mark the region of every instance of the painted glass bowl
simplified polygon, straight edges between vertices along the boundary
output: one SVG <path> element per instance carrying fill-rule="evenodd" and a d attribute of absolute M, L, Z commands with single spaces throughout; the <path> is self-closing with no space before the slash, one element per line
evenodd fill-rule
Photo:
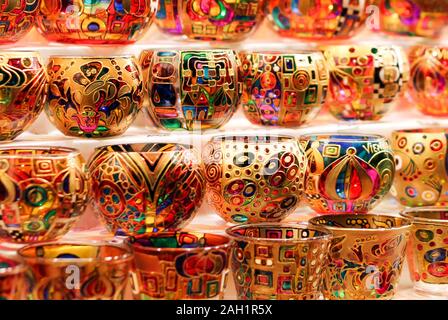
<path fill-rule="evenodd" d="M 288 136 L 229 136 L 216 136 L 204 147 L 203 156 L 207 186 L 206 196 L 209 203 L 222 218 L 233 223 L 280 221 L 293 212 L 299 203 L 304 189 L 305 173 L 307 163 L 305 155 L 296 138 Z"/>
<path fill-rule="evenodd" d="M 343 120 L 378 120 L 383 117 L 407 86 L 410 71 L 408 59 L 400 47 L 388 45 L 345 45 L 341 46 L 328 46 L 323 48 L 325 57 L 327 59 L 330 71 L 330 89 L 327 104 L 331 113 L 337 118 Z"/>
<path fill-rule="evenodd" d="M 355 35 L 363 25 L 367 17 L 366 9 L 368 4 L 368 1 L 353 1 L 331 0 L 316 1 L 308 0 L 303 1 L 289 0 L 269 0 L 267 6 L 268 18 L 275 30 L 282 36 L 313 40 L 323 40 L 346 39 Z"/>
<path fill-rule="evenodd" d="M 308 205 L 319 214 L 343 213 L 367 213 L 386 195 L 391 188 L 395 172 L 395 164 L 391 148 L 387 139 L 378 135 L 348 134 L 321 134 L 302 136 L 300 142 L 308 160 L 308 168 L 306 176 L 305 191 Z"/>
<path fill-rule="evenodd" d="M 413 207 L 424 206 L 448 206 L 448 187 L 446 182 L 448 181 L 447 168 L 447 148 L 448 142 L 447 137 L 448 129 L 427 128 L 422 129 L 397 130 L 392 133 L 392 147 L 396 164 L 396 175 L 391 192 L 402 205 Z"/>
<path fill-rule="evenodd" d="M 27 273 L 27 268 L 23 262 L 12 258 L 0 255 L 0 300 L 25 300 L 27 297 L 29 289 L 29 285 L 26 273 Z"/>
<path fill-rule="evenodd" d="M 257 224 L 237 225 L 226 230 L 227 234 L 234 240 L 232 247 L 230 267 L 232 271 L 238 299 L 245 300 L 316 300 L 321 298 L 322 275 L 326 264 L 326 260 L 331 239 L 331 233 L 320 227 L 316 227 L 305 224 L 289 224 L 261 223 Z"/>
<path fill-rule="evenodd" d="M 407 254 L 409 267 L 411 276 L 414 282 L 414 289 L 419 293 L 432 296 L 448 296 L 448 210 L 444 207 L 425 207 L 423 208 L 417 208 L 407 209 L 402 212 L 402 216 L 412 219 L 413 223 Z"/>
<path fill-rule="evenodd" d="M 91 242 L 49 242 L 25 246 L 18 251 L 19 256 L 24 260 L 31 270 L 33 277 L 34 284 L 31 296 L 31 300 L 122 300 L 132 275 L 133 267 L 133 253 L 129 246 L 90 241 Z"/>
<path fill-rule="evenodd" d="M 324 227 L 334 235 L 329 251 L 328 264 L 324 273 L 323 293 L 325 298 L 331 300 L 380 300 L 392 299 L 396 292 L 404 263 L 407 243 L 411 228 L 411 220 L 392 215 L 364 214 L 336 214 L 317 217 L 310 220 L 311 225 Z"/>
<path fill-rule="evenodd" d="M 224 296 L 229 270 L 230 246 L 231 240 L 225 236 L 207 233 L 178 231 L 180 232 L 165 232 L 134 240 L 132 244 L 134 250 L 137 273 L 137 278 L 135 291 L 137 298 L 144 299 L 194 300 L 203 299 L 222 299 Z"/>
<path fill-rule="evenodd" d="M 205 189 L 204 171 L 194 149 L 189 145 L 166 143 L 149 143 L 147 144 L 127 144 L 98 147 L 90 160 L 90 169 L 94 194 L 94 204 L 101 218 L 110 232 L 138 237 L 160 232 L 182 228 L 194 217 L 203 200 Z"/>
<path fill-rule="evenodd" d="M 435 1 L 431 0 L 376 0 L 380 8 L 380 30 L 389 33 L 410 36 L 418 36 L 434 38 L 440 36 L 441 32 L 448 22 L 448 0 L 439 0 Z"/>
<path fill-rule="evenodd" d="M 59 147 L 1 147 L 0 155 L 0 240 L 11 242 L 38 242 L 55 240 L 65 235 L 77 221 L 86 208 L 90 193 L 90 182 L 85 162 L 81 154 L 75 149 Z"/>
<path fill-rule="evenodd" d="M 448 52 L 448 47 L 432 46 L 434 47 L 422 45 L 411 48 L 409 54 L 409 60 L 411 67 L 411 76 L 409 90 L 409 95 L 422 113 L 432 116 L 444 117 L 448 117 Z"/>
<path fill-rule="evenodd" d="M 135 119 L 143 104 L 143 82 L 137 62 L 133 56 L 99 57 L 75 57 L 55 56 L 50 58 L 48 69 L 50 79 L 48 103 L 45 110 L 50 121 L 64 134 L 68 136 L 91 138 L 114 136 L 124 133 Z"/>
<path fill-rule="evenodd" d="M 258 27 L 261 23 L 265 15 L 264 11 L 267 0 L 176 0 L 167 1 L 160 0 L 155 22 L 162 31 L 171 34 L 183 34 L 193 39 L 204 40 L 242 40 L 252 34 Z"/>
<path fill-rule="evenodd" d="M 40 0 L 30 0 L 26 1 L 16 0 L 4 0 L 0 5 L 0 45 L 15 42 L 24 37 L 33 27 Z"/>
<path fill-rule="evenodd" d="M 322 53 L 318 51 L 300 52 L 292 51 L 288 53 L 282 52 L 256 51 L 242 51 L 240 54 L 243 83 L 243 94 L 241 103 L 246 116 L 253 124 L 269 126 L 297 127 L 312 120 L 316 117 L 325 101 L 329 83 L 329 75 L 327 65 Z"/>
<path fill-rule="evenodd" d="M 37 52 L 20 52 L 4 51 L 0 53 L 0 141 L 6 141 L 14 139 L 30 126 L 38 116 L 42 110 L 45 103 L 48 79 L 46 71 L 40 56 Z M 0 20 L 0 31 L 1 29 L 1 18 Z"/>
<path fill-rule="evenodd" d="M 221 49 L 213 49 L 211 50 L 193 50 L 143 51 L 140 58 L 145 84 L 149 100 L 149 106 L 147 110 L 149 117 L 157 127 L 172 130 L 180 129 L 193 130 L 216 129 L 227 123 L 235 112 L 238 105 L 242 88 L 242 84 L 238 74 L 239 68 L 239 61 L 236 54 L 233 50 Z"/>
<path fill-rule="evenodd" d="M 134 1 L 126 0 L 95 1 L 81 0 L 75 2 L 71 1 L 49 0 L 42 0 L 36 17 L 37 29 L 47 40 L 52 41 L 79 44 L 130 44 L 140 39 L 149 28 L 154 19 L 158 4 L 158 0 L 138 0 Z"/>

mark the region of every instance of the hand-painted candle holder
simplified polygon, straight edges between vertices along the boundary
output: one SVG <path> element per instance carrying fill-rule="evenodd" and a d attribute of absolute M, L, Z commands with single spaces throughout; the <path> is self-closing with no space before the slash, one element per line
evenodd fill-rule
<path fill-rule="evenodd" d="M 227 234 L 233 238 L 234 242 L 232 246 L 231 261 L 230 263 L 238 298 L 242 300 L 270 300 L 274 299 L 281 300 L 313 300 L 321 298 L 322 274 L 325 268 L 331 236 L 329 232 L 319 227 L 312 227 L 305 224 L 263 224 L 241 225 L 235 226 L 226 230 Z"/>
<path fill-rule="evenodd" d="M 229 270 L 230 246 L 230 239 L 224 236 L 212 234 L 192 232 L 167 232 L 135 240 L 133 244 L 137 273 L 137 277 L 134 283 L 134 292 L 136 297 L 144 300 L 153 299 L 186 300 L 197 299 L 223 299 Z"/>
<path fill-rule="evenodd" d="M 0 256 L 0 300 L 25 300 L 27 297 L 29 286 L 27 280 L 26 274 L 27 270 L 26 266 L 20 261 L 16 259 L 12 259 L 4 256 Z"/>
<path fill-rule="evenodd" d="M 413 225 L 408 248 L 408 263 L 411 275 L 414 282 L 414 289 L 421 294 L 448 296 L 448 210 L 445 208 L 427 207 L 425 208 L 407 209 L 401 214 L 405 217 L 412 219 Z"/>
<path fill-rule="evenodd" d="M 411 36 L 433 37 L 438 37 L 448 22 L 448 1 L 444 0 L 376 0 L 380 8 L 380 30 L 389 33 Z"/>
<path fill-rule="evenodd" d="M 0 141 L 11 140 L 21 134 L 37 117 L 41 111 L 45 101 L 48 77 L 39 54 L 35 52 L 15 52 L 5 51 L 0 53 Z M 0 31 L 1 29 L 1 12 L 0 14 Z"/>
<path fill-rule="evenodd" d="M 396 173 L 393 187 L 391 192 L 401 204 L 412 207 L 427 206 L 448 206 L 448 195 L 447 152 L 448 139 L 447 139 L 448 129 L 427 128 L 429 129 L 422 129 L 400 130 L 392 132 L 392 147 L 396 164 Z"/>
<path fill-rule="evenodd" d="M 145 82 L 145 86 L 149 94 L 149 106 L 147 110 L 150 118 L 158 127 L 171 130 L 178 129 L 196 130 L 207 129 L 216 129 L 227 123 L 236 110 L 242 90 L 242 84 L 238 76 L 238 69 L 237 56 L 233 50 L 215 49 L 216 50 L 160 51 L 143 51 L 140 58 Z"/>
<path fill-rule="evenodd" d="M 203 0 L 161 0 L 159 3 L 159 9 L 156 15 L 156 23 L 162 31 L 172 34 L 184 34 L 190 38 L 201 40 L 241 40 L 249 36 L 261 23 L 264 17 L 264 12 L 266 0 L 221 0 L 217 1 Z"/>
<path fill-rule="evenodd" d="M 323 48 L 325 57 L 327 59 L 330 71 L 330 88 L 327 102 L 330 111 L 336 118 L 344 120 L 379 120 L 390 108 L 409 81 L 409 64 L 406 56 L 399 47 L 391 46 L 348 45 L 342 46 L 330 46 Z"/>
<path fill-rule="evenodd" d="M 254 124 L 270 126 L 281 126 L 290 127 L 299 126 L 315 118 L 319 112 L 325 100 L 329 83 L 329 76 L 327 66 L 323 56 L 320 52 L 300 52 L 283 53 L 262 51 L 256 52 L 246 52 L 240 54 L 242 68 L 243 88 L 242 104 L 246 117 Z"/>
<path fill-rule="evenodd" d="M 183 227 L 193 218 L 202 202 L 205 190 L 205 184 L 203 167 L 196 158 L 196 152 L 188 145 L 165 143 L 149 143 L 147 144 L 115 145 L 97 148 L 90 161 L 90 169 L 93 185 L 95 205 L 107 227 L 112 233 L 124 234 L 137 237 Z"/>
<path fill-rule="evenodd" d="M 51 57 L 48 67 L 48 71 L 50 78 L 48 103 L 46 108 L 46 112 L 50 120 L 64 135 L 90 138 L 114 136 L 124 133 L 135 119 L 143 104 L 143 84 L 139 68 L 134 56 L 110 57 L 62 57 Z"/>
<path fill-rule="evenodd" d="M 5 0 L 0 3 L 0 45 L 15 42 L 24 37 L 32 28 L 34 24 L 37 9 L 40 3 L 40 0 L 31 0 L 27 1 L 13 0 Z"/>
<path fill-rule="evenodd" d="M 411 77 L 409 89 L 409 93 L 418 108 L 422 113 L 433 116 L 448 117 L 448 63 L 448 47 L 436 47 L 418 46 L 411 49 L 409 55 L 409 60 L 411 67 Z"/>
<path fill-rule="evenodd" d="M 133 1 L 127 0 L 95 1 L 81 0 L 65 2 L 49 0 L 42 0 L 36 19 L 38 31 L 50 41 L 80 44 L 126 44 L 133 43 L 141 38 L 148 29 L 153 21 L 159 0 L 145 0 Z"/>
<path fill-rule="evenodd" d="M 336 213 L 366 213 L 374 207 L 388 192 L 392 186 L 395 170 L 395 165 L 393 155 L 388 140 L 382 136 L 372 135 L 339 134 L 306 135 L 300 138 L 300 142 L 307 156 L 308 164 L 305 187 L 305 192 L 308 204 L 312 209 L 321 214 Z"/>
<path fill-rule="evenodd" d="M 359 1 L 317 1 L 307 0 L 303 1 L 289 0 L 269 0 L 267 6 L 268 18 L 276 31 L 282 36 L 314 40 L 322 40 L 345 39 L 352 37 L 363 25 L 367 16 L 366 12 L 367 2 L 363 0 Z"/>
<path fill-rule="evenodd" d="M 329 252 L 329 262 L 324 273 L 323 293 L 326 299 L 337 300 L 360 300 L 391 299 L 396 292 L 405 258 L 406 246 L 411 226 L 411 220 L 394 216 L 370 214 L 366 215 L 348 214 L 336 214 L 317 217 L 310 220 L 311 225 L 324 226 L 334 235 Z"/>
<path fill-rule="evenodd" d="M 30 268 L 35 282 L 32 293 L 32 300 L 122 300 L 133 271 L 133 252 L 128 246 L 96 242 L 55 242 L 30 245 L 24 247 L 17 252 Z"/>
<path fill-rule="evenodd" d="M 90 191 L 90 183 L 87 171 L 87 167 L 81 154 L 76 149 L 53 147 L 26 147 L 14 148 L 2 147 L 0 153 L 0 240 L 11 242 L 39 242 L 57 239 L 63 236 L 76 223 L 86 207 Z"/>
<path fill-rule="evenodd" d="M 285 136 L 219 136 L 213 138 L 205 147 L 203 153 L 203 160 L 205 167 L 205 177 L 207 181 L 207 199 L 209 203 L 222 218 L 229 222 L 234 223 L 280 221 L 293 212 L 298 205 L 304 189 L 305 173 L 307 163 L 305 155 L 296 138 Z"/>

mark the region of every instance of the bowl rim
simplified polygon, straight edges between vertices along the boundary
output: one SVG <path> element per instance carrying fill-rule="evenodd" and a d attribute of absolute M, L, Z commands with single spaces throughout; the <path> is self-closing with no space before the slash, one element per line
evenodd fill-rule
<path fill-rule="evenodd" d="M 402 230 L 408 230 L 412 225 L 412 221 L 408 218 L 398 215 L 375 213 L 336 213 L 332 214 L 327 214 L 311 218 L 308 222 L 313 225 L 319 225 L 327 229 L 334 231 L 336 230 L 341 231 L 358 232 L 369 233 L 388 232 Z M 407 223 L 403 225 L 395 227 L 383 228 L 374 228 L 376 229 L 369 228 L 367 229 L 361 228 L 345 227 L 329 226 L 321 224 L 318 224 L 314 221 L 327 217 L 344 217 L 342 216 L 367 217 L 365 216 L 372 217 L 377 217 L 377 216 L 402 220 Z"/>
<path fill-rule="evenodd" d="M 321 50 L 317 49 L 293 49 L 289 48 L 289 49 L 282 50 L 272 49 L 242 49 L 237 52 L 241 55 L 253 54 L 251 55 L 273 55 L 277 56 L 294 55 L 308 55 L 317 54 L 322 56 L 322 59 L 324 59 L 323 55 Z"/>
<path fill-rule="evenodd" d="M 423 128 L 418 128 L 400 129 L 392 131 L 392 136 L 400 134 L 412 135 L 433 134 L 447 134 L 448 132 L 448 127 L 425 127 Z"/>
<path fill-rule="evenodd" d="M 241 224 L 235 225 L 230 227 L 225 230 L 226 234 L 232 239 L 236 241 L 243 240 L 249 242 L 257 242 L 283 244 L 288 244 L 307 243 L 313 241 L 318 241 L 331 240 L 333 237 L 333 233 L 329 230 L 321 226 L 316 226 L 311 224 L 307 222 L 264 222 L 262 223 L 255 223 Z M 294 239 L 274 238 L 252 237 L 244 235 L 235 234 L 235 230 L 243 228 L 242 227 L 246 228 L 253 227 L 286 227 L 301 229 L 311 229 L 319 231 L 324 233 L 324 235 L 311 237 L 304 239 Z"/>
<path fill-rule="evenodd" d="M 96 262 L 103 263 L 117 263 L 131 261 L 134 259 L 134 253 L 132 248 L 125 244 L 127 243 L 119 244 L 101 240 L 88 240 L 84 241 L 56 241 L 40 242 L 26 245 L 18 250 L 17 253 L 25 262 L 31 261 L 35 261 L 41 264 L 79 264 Z M 31 256 L 24 254 L 25 250 L 43 246 L 63 246 L 66 245 L 84 246 L 88 247 L 92 246 L 99 247 L 114 247 L 123 250 L 123 254 L 119 255 L 103 257 L 75 258 L 50 258 Z"/>
<path fill-rule="evenodd" d="M 36 57 L 41 57 L 41 53 L 39 51 L 35 50 L 30 50 L 26 49 L 22 50 L 12 49 L 13 50 L 3 49 L 5 50 L 0 50 L 0 56 L 7 55 L 16 55 L 18 56 L 27 54 L 29 55 L 31 54 L 35 56 Z"/>
<path fill-rule="evenodd" d="M 249 142 L 255 142 L 255 140 L 253 139 L 260 138 L 269 138 L 269 140 L 271 140 L 298 141 L 298 137 L 292 136 L 294 135 L 282 134 L 229 134 L 218 134 L 220 135 L 215 135 L 211 137 L 210 141 L 212 142 L 227 141 L 240 141 L 245 139 L 249 139 Z"/>
<path fill-rule="evenodd" d="M 386 136 L 375 134 L 366 133 L 366 134 L 351 132 L 315 132 L 317 133 L 304 134 L 299 136 L 299 141 L 319 141 L 342 142 L 363 143 L 372 142 L 387 142 L 390 140 Z M 366 138 L 368 139 L 362 139 L 362 137 Z M 347 138 L 351 136 L 353 138 Z"/>
<path fill-rule="evenodd" d="M 185 147 L 183 150 L 188 151 L 195 150 L 195 149 L 194 145 L 186 143 L 166 142 L 159 141 L 156 141 L 152 142 L 145 142 L 127 143 L 109 144 L 95 147 L 94 150 L 96 152 L 110 148 L 117 147 L 128 146 L 143 145 L 141 146 L 152 144 L 161 144 L 166 145 L 170 144 L 178 146 Z M 116 150 L 108 150 L 108 152 L 125 153 L 146 153 L 151 151 L 138 151 Z M 172 151 L 163 151 L 164 153 L 166 152 L 170 152 L 183 151 L 181 150 L 174 150 Z M 153 151 L 156 152 L 160 153 L 160 151 Z"/>
<path fill-rule="evenodd" d="M 136 55 L 132 54 L 110 55 L 111 56 L 101 55 L 94 55 L 96 54 L 90 55 L 67 55 L 61 54 L 63 55 L 51 55 L 48 57 L 48 61 L 59 59 L 63 60 L 74 59 L 84 59 L 82 60 L 89 59 L 87 60 L 96 59 L 108 60 L 117 59 L 136 59 Z"/>
<path fill-rule="evenodd" d="M 158 252 L 183 252 L 206 251 L 224 249 L 224 250 L 228 248 L 232 245 L 232 239 L 226 235 L 219 234 L 215 233 L 191 230 L 185 229 L 169 232 L 163 232 L 159 234 L 145 236 L 140 238 L 136 238 L 134 242 L 129 241 L 135 253 Z M 180 233 L 197 234 L 208 235 L 212 235 L 216 237 L 219 237 L 227 242 L 217 245 L 200 247 L 190 248 L 174 248 L 152 247 L 145 247 L 140 245 L 136 245 L 136 242 L 140 239 L 146 239 L 151 237 L 163 234 L 174 234 L 176 235 Z"/>
<path fill-rule="evenodd" d="M 410 219 L 412 223 L 416 222 L 417 223 L 427 224 L 436 225 L 434 224 L 448 226 L 448 220 L 434 219 L 423 217 L 416 217 L 411 214 L 411 213 L 415 212 L 415 213 L 419 212 L 432 211 L 430 212 L 436 211 L 447 212 L 447 216 L 448 214 L 448 208 L 444 207 L 429 206 L 427 207 L 419 207 L 407 208 L 403 209 L 400 213 L 400 216 Z"/>
<path fill-rule="evenodd" d="M 3 259 L 13 261 L 18 264 L 14 265 L 16 266 L 4 268 L 0 268 L 0 277 L 7 276 L 9 276 L 19 274 L 23 272 L 26 272 L 27 268 L 26 264 L 24 263 L 23 259 L 22 259 L 18 257 L 11 257 L 4 255 L 0 255 L 0 263 Z"/>
<path fill-rule="evenodd" d="M 20 146 L 8 146 L 4 147 L 0 146 L 0 159 L 10 158 L 12 159 L 21 158 L 34 159 L 45 158 L 60 159 L 76 157 L 80 156 L 81 154 L 80 150 L 73 148 L 61 146 L 24 146 L 18 145 Z M 9 151 L 7 150 L 26 151 L 34 151 L 41 150 L 48 152 L 43 154 L 31 154 L 27 153 L 21 154 L 2 154 L 1 151 Z M 54 154 L 48 153 L 52 151 L 61 151 L 61 153 L 56 153 Z"/>

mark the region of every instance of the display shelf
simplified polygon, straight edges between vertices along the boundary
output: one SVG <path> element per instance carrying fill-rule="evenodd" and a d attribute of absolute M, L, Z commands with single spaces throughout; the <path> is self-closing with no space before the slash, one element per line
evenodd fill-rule
<path fill-rule="evenodd" d="M 270 128 L 252 125 L 244 116 L 243 112 L 240 108 L 229 123 L 219 130 L 189 133 L 184 131 L 167 132 L 155 129 L 150 123 L 146 115 L 142 111 L 135 122 L 127 132 L 121 136 L 102 139 L 90 139 L 71 137 L 66 137 L 51 125 L 44 112 L 30 128 L 13 142 L 2 143 L 1 146 L 37 145 L 74 147 L 80 150 L 87 160 L 97 146 L 110 144 L 148 142 L 154 141 L 190 143 L 199 148 L 215 134 L 286 134 L 297 136 L 304 134 L 322 132 L 341 132 L 374 133 L 390 136 L 392 130 L 429 127 L 448 127 L 448 118 L 435 118 L 422 115 L 407 97 L 403 96 L 396 102 L 394 107 L 381 121 L 351 122 L 338 121 L 326 110 L 322 110 L 315 120 L 308 125 L 298 128 Z M 196 48 L 227 47 L 237 49 L 261 49 L 272 50 L 307 49 L 318 47 L 318 43 L 302 41 L 294 39 L 280 38 L 268 25 L 267 20 L 250 38 L 243 42 L 217 43 L 188 40 L 182 37 L 171 37 L 163 34 L 153 25 L 143 39 L 134 45 L 126 46 L 83 46 L 49 43 L 34 30 L 18 43 L 2 47 L 3 50 L 33 50 L 40 52 L 45 60 L 51 55 L 74 55 L 91 56 L 133 54 L 138 56 L 142 49 L 161 48 Z M 93 209 L 90 205 L 75 228 L 65 236 L 63 240 L 111 240 L 114 238 L 102 227 Z M 394 37 L 365 30 L 351 40 L 340 41 L 331 43 L 342 44 L 366 42 L 380 44 L 396 44 L 406 48 L 418 43 L 439 44 L 448 44 L 448 28 L 441 39 L 431 40 L 420 38 Z M 187 229 L 221 233 L 230 225 L 223 220 L 204 202 L 198 214 Z M 405 266 L 395 299 L 422 299 L 439 298 L 418 295 L 414 292 L 407 267 Z M 397 214 L 403 208 L 389 195 L 373 212 Z M 315 214 L 302 205 L 285 220 L 291 222 L 305 221 Z M 0 253 L 12 254 L 19 246 L 0 243 Z M 233 281 L 230 277 L 225 299 L 236 299 Z"/>

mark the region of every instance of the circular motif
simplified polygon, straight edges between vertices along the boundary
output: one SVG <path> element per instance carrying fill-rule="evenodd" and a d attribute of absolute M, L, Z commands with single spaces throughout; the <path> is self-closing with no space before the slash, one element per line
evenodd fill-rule
<path fill-rule="evenodd" d="M 437 139 L 430 141 L 430 147 L 432 151 L 436 152 L 440 151 L 443 147 L 443 142 L 441 140 Z"/>
<path fill-rule="evenodd" d="M 293 76 L 293 83 L 295 88 L 300 91 L 304 91 L 309 87 L 310 81 L 310 77 L 307 71 L 303 70 L 298 70 Z"/>
<path fill-rule="evenodd" d="M 424 152 L 425 148 L 423 143 L 417 142 L 419 143 L 415 143 L 412 148 L 413 153 L 417 155 L 422 154 Z"/>

